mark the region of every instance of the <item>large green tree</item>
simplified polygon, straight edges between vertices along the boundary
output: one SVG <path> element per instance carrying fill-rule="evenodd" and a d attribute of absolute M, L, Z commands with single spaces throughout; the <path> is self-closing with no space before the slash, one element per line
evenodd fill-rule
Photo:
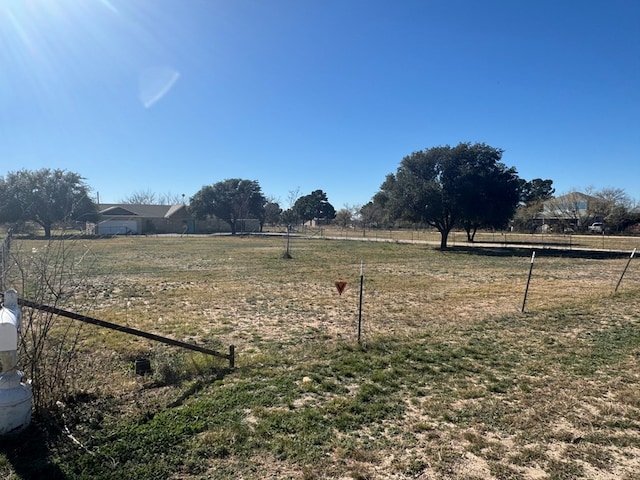
<path fill-rule="evenodd" d="M 526 205 L 542 202 L 553 198 L 555 190 L 552 185 L 553 181 L 550 179 L 545 179 L 537 178 L 530 181 L 520 180 L 520 201 Z"/>
<path fill-rule="evenodd" d="M 310 194 L 305 196 L 299 197 L 293 205 L 292 209 L 296 217 L 300 219 L 303 223 L 309 221 L 315 220 L 319 223 L 325 222 L 326 223 L 335 218 L 336 214 L 335 208 L 329 202 L 326 193 L 321 190 L 315 190 Z"/>
<path fill-rule="evenodd" d="M 265 206 L 265 223 L 273 226 L 279 224 L 281 221 L 283 211 L 278 202 L 273 199 L 267 199 L 267 202 Z"/>
<path fill-rule="evenodd" d="M 265 219 L 265 208 L 267 201 L 258 182 L 236 178 L 222 181 L 209 186 L 205 186 L 190 199 L 190 209 L 197 218 L 205 218 L 213 215 L 229 223 L 232 235 L 236 234 L 239 220 L 252 218 L 258 220 L 262 231 Z"/>
<path fill-rule="evenodd" d="M 484 144 L 460 144 L 453 150 L 453 154 L 461 159 L 460 176 L 457 183 L 462 211 L 462 225 L 467 234 L 468 241 L 474 241 L 475 234 L 479 228 L 503 229 L 513 217 L 520 200 L 520 188 L 521 182 L 514 168 L 508 168 L 501 162 L 502 150 L 491 147 Z"/>
<path fill-rule="evenodd" d="M 380 226 L 384 220 L 385 211 L 380 202 L 375 200 L 375 199 L 360 207 L 359 214 L 363 229 L 363 231 L 366 231 L 366 228 L 370 228 L 374 226 Z"/>
<path fill-rule="evenodd" d="M 436 228 L 441 234 L 441 248 L 446 249 L 449 232 L 457 225 L 462 225 L 470 231 L 481 226 L 497 227 L 503 225 L 512 216 L 518 201 L 520 184 L 515 169 L 506 167 L 501 162 L 502 150 L 480 143 L 461 143 L 454 147 L 440 146 L 413 153 L 402 160 L 395 174 L 388 175 L 374 199 L 394 217 L 415 222 L 425 223 Z"/>
<path fill-rule="evenodd" d="M 90 197 L 90 189 L 79 174 L 59 169 L 52 169 L 44 168 L 36 171 L 22 170 L 8 173 L 5 178 L 0 178 L 0 221 L 12 223 L 22 223 L 26 221 L 32 221 L 38 224 L 44 229 L 45 237 L 50 237 L 52 228 L 55 223 L 62 223 L 74 220 L 81 221 L 95 221 L 97 217 L 97 206 Z"/>

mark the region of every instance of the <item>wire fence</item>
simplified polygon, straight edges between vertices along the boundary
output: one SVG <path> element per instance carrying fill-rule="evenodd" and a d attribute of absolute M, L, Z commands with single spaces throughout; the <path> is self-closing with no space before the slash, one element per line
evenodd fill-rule
<path fill-rule="evenodd" d="M 636 247 L 640 241 L 640 235 L 612 235 L 604 233 L 585 233 L 581 234 L 548 232 L 526 233 L 519 232 L 482 230 L 477 232 L 473 242 L 468 241 L 466 232 L 462 230 L 452 230 L 448 236 L 448 246 L 452 247 L 488 245 L 497 247 L 526 248 L 555 248 L 569 250 L 579 250 L 583 249 L 594 250 L 629 251 Z M 321 226 L 315 227 L 301 226 L 293 229 L 294 235 L 305 236 L 311 238 L 323 238 L 370 241 L 382 241 L 408 243 L 418 243 L 440 245 L 441 234 L 433 228 L 425 229 L 393 229 L 371 228 L 362 229 L 350 228 L 342 228 L 334 226 Z"/>

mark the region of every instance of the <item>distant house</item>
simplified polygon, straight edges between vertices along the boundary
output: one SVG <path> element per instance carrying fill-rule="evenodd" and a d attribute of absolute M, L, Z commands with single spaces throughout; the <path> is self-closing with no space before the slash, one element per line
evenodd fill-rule
<path fill-rule="evenodd" d="M 190 218 L 186 205 L 182 204 L 170 205 L 117 204 L 99 204 L 99 211 L 100 218 L 95 228 L 95 233 L 99 235 L 152 234 L 181 233 L 194 233 L 195 224 Z"/>
<path fill-rule="evenodd" d="M 570 229 L 579 230 L 583 229 L 592 222 L 596 220 L 602 220 L 597 218 L 597 213 L 600 199 L 580 192 L 572 192 L 561 196 L 550 199 L 544 202 L 542 211 L 537 215 L 537 219 L 543 230 L 549 229 L 557 227 L 564 229 Z"/>

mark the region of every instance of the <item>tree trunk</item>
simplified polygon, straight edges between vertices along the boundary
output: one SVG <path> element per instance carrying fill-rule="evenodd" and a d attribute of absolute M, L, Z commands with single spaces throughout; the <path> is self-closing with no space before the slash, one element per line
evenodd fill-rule
<path fill-rule="evenodd" d="M 440 250 L 446 250 L 447 248 L 447 241 L 450 230 L 451 229 L 447 229 L 445 230 L 440 230 L 441 236 Z"/>
<path fill-rule="evenodd" d="M 44 234 L 45 238 L 51 238 L 51 225 L 50 225 L 46 224 L 48 225 L 43 225 L 44 230 Z"/>
<path fill-rule="evenodd" d="M 477 233 L 478 225 L 473 224 L 466 224 L 465 222 L 464 228 L 466 232 L 467 236 L 467 241 L 471 243 L 473 243 L 475 238 L 475 234 Z"/>

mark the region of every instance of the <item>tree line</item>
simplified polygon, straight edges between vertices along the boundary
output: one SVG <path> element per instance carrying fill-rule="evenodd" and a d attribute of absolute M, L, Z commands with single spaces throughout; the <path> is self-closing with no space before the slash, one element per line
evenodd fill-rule
<path fill-rule="evenodd" d="M 10 224 L 16 229 L 29 222 L 34 222 L 43 228 L 45 237 L 50 237 L 54 226 L 69 224 L 73 222 L 95 222 L 99 220 L 99 205 L 90 197 L 91 190 L 80 174 L 63 170 L 44 168 L 36 171 L 22 170 L 8 173 L 5 177 L 0 177 L 0 223 Z M 283 211 L 277 202 L 266 197 L 257 181 L 235 178 L 222 181 L 203 187 L 189 199 L 189 212 L 194 218 L 201 219 L 216 217 L 230 224 L 232 234 L 236 234 L 239 222 L 248 219 L 258 220 L 261 230 L 265 223 L 274 224 L 285 223 L 294 224 L 312 221 L 322 224 L 329 224 L 336 216 L 336 211 L 329 201 L 325 192 L 318 189 L 307 195 L 295 196 L 293 205 L 287 210 Z M 125 204 L 153 204 L 157 201 L 179 203 L 179 199 L 169 194 L 160 197 L 149 191 L 137 192 L 121 201 Z"/>
<path fill-rule="evenodd" d="M 258 220 L 261 231 L 265 224 L 294 225 L 309 222 L 350 226 L 356 218 L 364 228 L 386 227 L 427 226 L 435 228 L 441 235 L 441 248 L 446 248 L 449 234 L 455 228 L 465 229 L 468 241 L 473 241 L 478 229 L 503 229 L 509 226 L 524 230 L 534 228 L 545 204 L 549 205 L 555 192 L 552 180 L 538 178 L 528 181 L 520 178 L 515 168 L 506 166 L 502 161 L 503 150 L 481 143 L 461 143 L 455 146 L 438 146 L 415 152 L 402 159 L 395 173 L 388 174 L 371 200 L 361 207 L 346 207 L 336 211 L 322 189 L 301 196 L 298 189 L 289 193 L 289 208 L 283 210 L 277 200 L 264 196 L 258 181 L 234 178 L 204 186 L 188 200 L 188 210 L 195 219 L 219 218 L 230 224 L 232 235 L 237 232 L 239 222 L 249 219 Z M 31 220 L 41 226 L 48 238 L 54 225 L 72 221 L 98 221 L 98 206 L 90 196 L 90 188 L 79 174 L 58 169 L 42 169 L 37 171 L 21 170 L 0 177 L 0 222 L 17 225 Z M 640 216 L 632 201 L 622 190 L 609 188 L 598 192 L 587 191 L 597 200 L 571 225 L 582 229 L 587 219 L 598 219 L 620 231 L 640 220 Z M 171 195 L 158 196 L 148 191 L 133 194 L 120 203 L 153 203 L 158 200 L 180 204 L 180 199 Z M 585 210 L 568 206 L 574 215 Z"/>

